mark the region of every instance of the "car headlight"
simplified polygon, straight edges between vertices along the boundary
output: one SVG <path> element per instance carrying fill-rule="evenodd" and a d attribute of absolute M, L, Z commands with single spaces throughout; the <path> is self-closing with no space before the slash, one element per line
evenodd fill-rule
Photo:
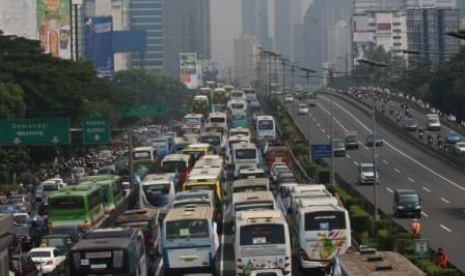
<path fill-rule="evenodd" d="M 404 209 L 404 206 L 397 206 L 397 209 L 401 209 L 400 210 Z"/>

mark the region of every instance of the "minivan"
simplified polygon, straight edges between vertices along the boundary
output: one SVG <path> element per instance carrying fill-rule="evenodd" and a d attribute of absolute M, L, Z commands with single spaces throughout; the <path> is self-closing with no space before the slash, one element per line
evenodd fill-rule
<path fill-rule="evenodd" d="M 420 206 L 421 199 L 417 191 L 413 189 L 396 189 L 394 192 L 394 204 L 393 209 L 394 217 L 398 217 L 421 218 L 421 204 Z"/>

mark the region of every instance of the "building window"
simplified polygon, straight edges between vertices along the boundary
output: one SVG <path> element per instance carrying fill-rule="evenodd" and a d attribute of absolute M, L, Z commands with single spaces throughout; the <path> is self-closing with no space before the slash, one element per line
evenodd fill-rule
<path fill-rule="evenodd" d="M 401 39 L 401 36 L 393 36 L 393 39 Z"/>
<path fill-rule="evenodd" d="M 401 22 L 393 22 L 393 26 L 400 26 L 401 24 Z"/>
<path fill-rule="evenodd" d="M 392 44 L 394 45 L 392 46 L 401 46 L 402 44 L 397 42 Z"/>

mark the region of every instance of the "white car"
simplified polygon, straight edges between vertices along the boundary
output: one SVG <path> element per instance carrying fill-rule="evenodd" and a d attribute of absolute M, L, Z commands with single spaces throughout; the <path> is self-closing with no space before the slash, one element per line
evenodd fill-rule
<path fill-rule="evenodd" d="M 298 115 L 307 115 L 309 114 L 309 110 L 308 105 L 304 103 L 300 103 L 298 107 Z"/>
<path fill-rule="evenodd" d="M 286 94 L 284 98 L 284 102 L 287 103 L 291 103 L 295 100 L 294 99 L 293 95 L 289 94 Z"/>
<path fill-rule="evenodd" d="M 65 269 L 65 264 L 66 258 L 65 254 L 55 247 L 40 247 L 38 248 L 34 248 L 29 251 L 29 255 L 34 263 L 36 263 L 38 270 L 43 274 L 47 274 L 53 272 L 59 272 L 55 269 Z"/>
<path fill-rule="evenodd" d="M 454 153 L 458 155 L 465 155 L 465 142 L 457 142 L 456 144 L 455 142 L 454 149 Z"/>

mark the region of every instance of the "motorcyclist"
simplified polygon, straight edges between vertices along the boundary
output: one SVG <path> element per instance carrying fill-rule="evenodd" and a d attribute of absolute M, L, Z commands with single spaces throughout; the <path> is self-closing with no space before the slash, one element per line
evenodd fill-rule
<path fill-rule="evenodd" d="M 433 137 L 429 132 L 428 137 L 428 144 L 432 144 L 433 142 Z"/>
<path fill-rule="evenodd" d="M 423 134 L 423 129 L 420 128 L 419 131 L 418 135 L 420 140 L 423 138 L 424 132 Z"/>
<path fill-rule="evenodd" d="M 437 145 L 440 146 L 442 145 L 442 138 L 441 134 L 438 134 L 437 137 Z"/>

